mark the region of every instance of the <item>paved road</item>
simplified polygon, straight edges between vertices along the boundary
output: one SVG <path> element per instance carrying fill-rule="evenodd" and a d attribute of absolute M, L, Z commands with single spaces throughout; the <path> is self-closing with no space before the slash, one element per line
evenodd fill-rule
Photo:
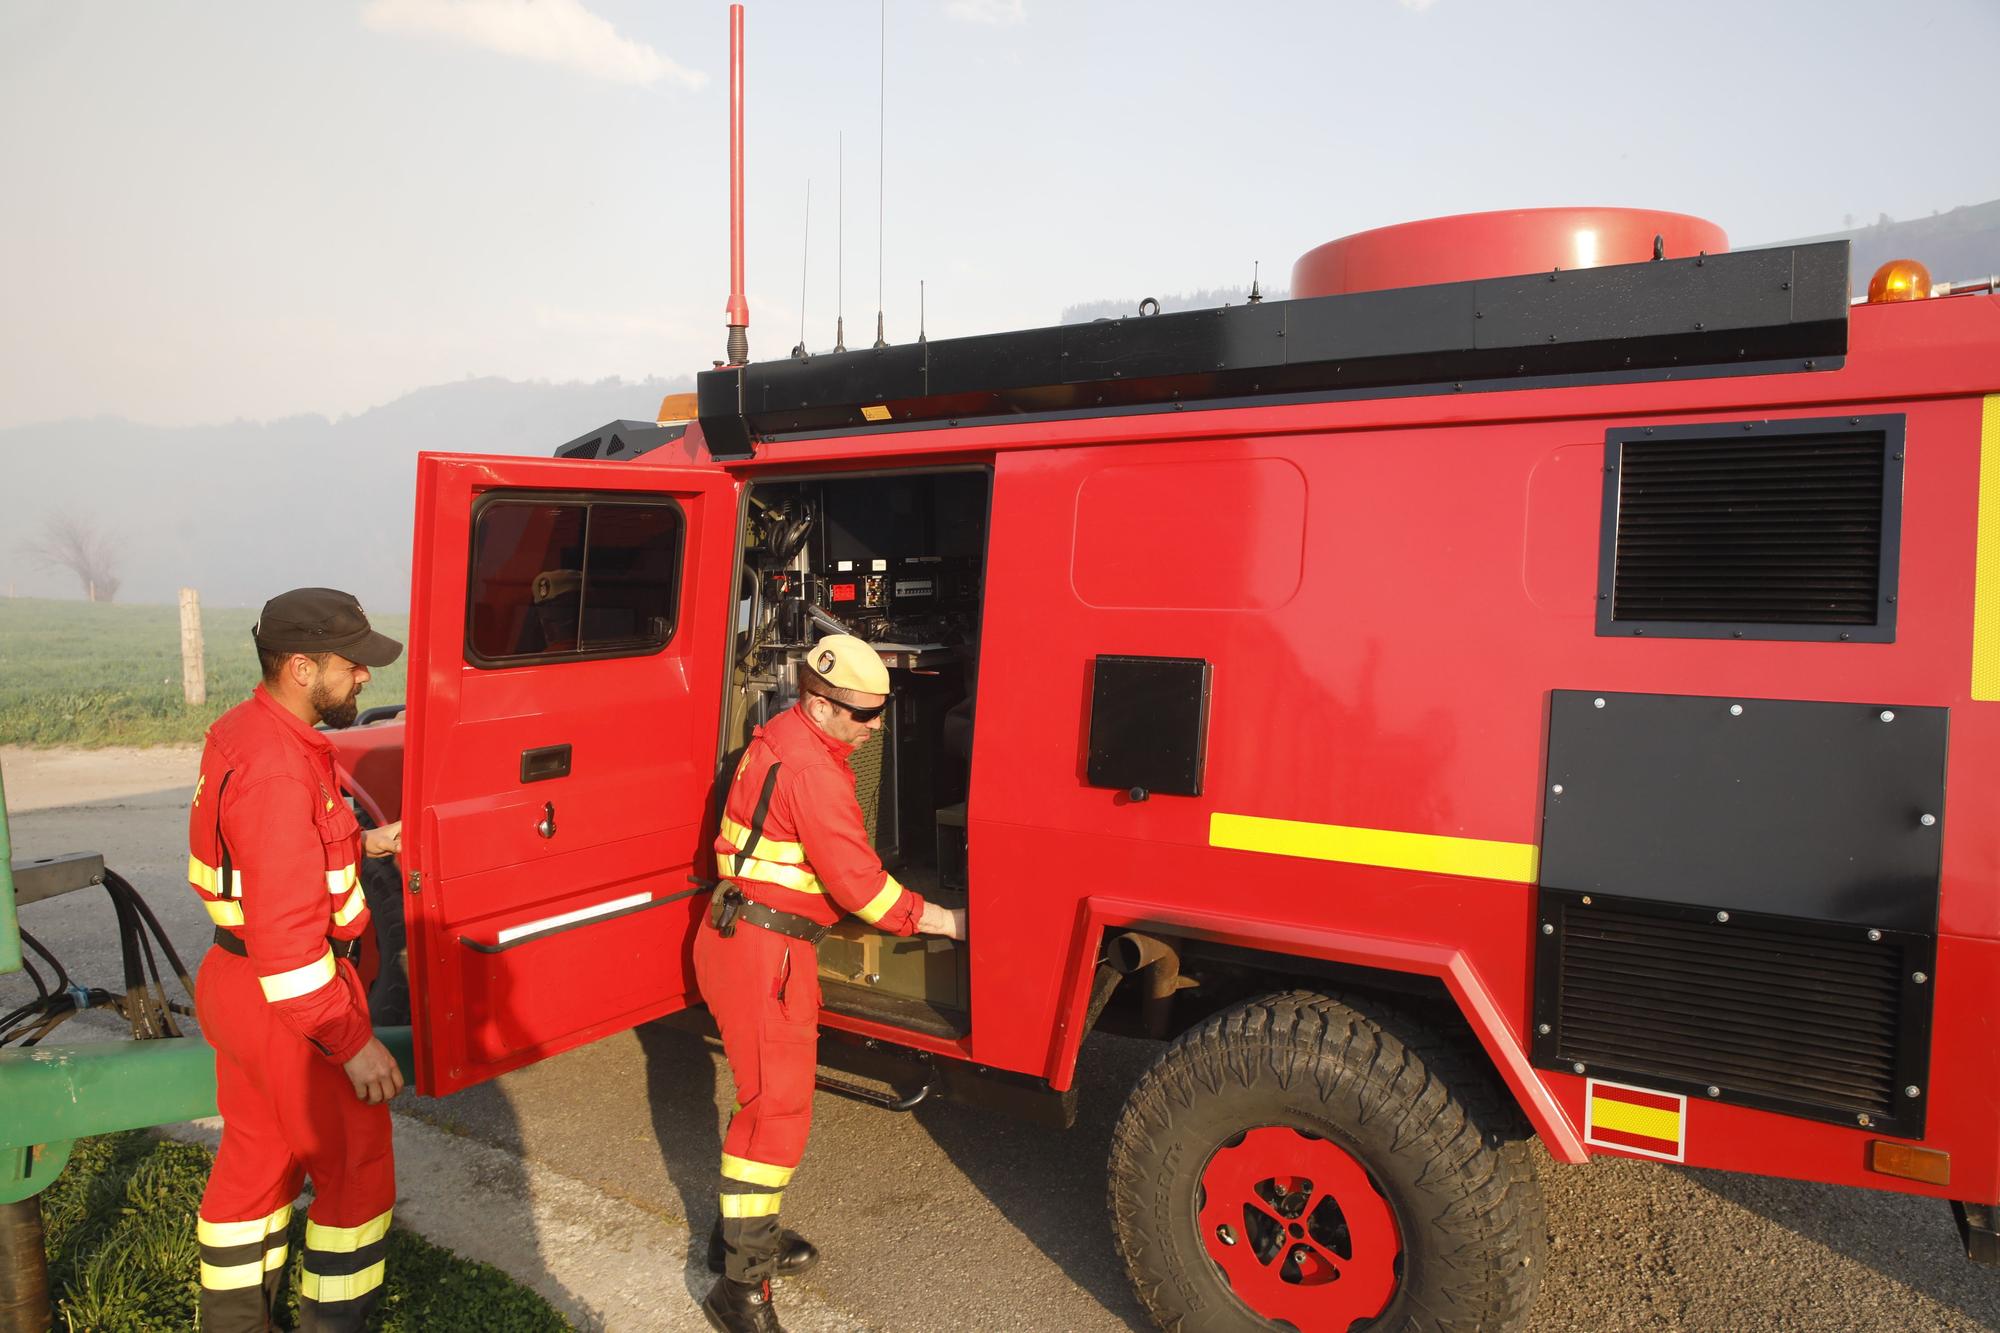
<path fill-rule="evenodd" d="M 867 1329 L 1114 1330 L 1140 1326 L 1104 1223 L 1102 1162 L 1122 1093 L 1152 1054 L 1146 1044 L 1098 1038 L 1086 1045 L 1081 1122 L 1063 1135 L 946 1104 L 898 1117 L 822 1094 L 807 1164 L 787 1198 L 787 1220 L 820 1241 L 829 1259 L 796 1298 Z M 2000 1274 L 1965 1262 L 1942 1204 L 1898 1196 L 1609 1159 L 1567 1169 L 1541 1160 L 1553 1247 L 1531 1333 L 1633 1330 L 2000 1330 Z M 623 1217 L 650 1218 L 664 1230 L 707 1220 L 729 1082 L 711 1041 L 682 1020 L 620 1035 L 445 1100 L 405 1098 L 398 1111 L 502 1150 L 484 1155 L 491 1173 L 553 1173 L 598 1191 Z M 18 855 L 97 849 L 148 896 L 193 964 L 209 928 L 181 881 L 192 752 L 56 754 L 2 750 Z M 108 908 L 97 894 L 26 908 L 22 918 L 86 980 L 117 984 Z M 699 1272 L 664 1265 L 656 1279 L 665 1288 L 697 1289 Z M 538 1242 L 552 1271 L 557 1249 L 577 1242 L 550 1229 Z M 10 1007 L 28 988 L 19 977 L 0 980 L 0 1006 Z"/>

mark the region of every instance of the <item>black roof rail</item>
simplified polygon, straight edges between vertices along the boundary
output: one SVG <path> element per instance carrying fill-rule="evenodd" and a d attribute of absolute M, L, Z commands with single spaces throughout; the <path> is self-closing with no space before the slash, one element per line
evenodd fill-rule
<path fill-rule="evenodd" d="M 1849 244 L 1843 240 L 1649 262 L 1302 299 L 819 354 L 701 372 L 697 377 L 698 412 L 709 453 L 719 459 L 749 458 L 755 440 L 926 424 L 991 424 L 997 419 L 1258 402 L 1282 396 L 1379 396 L 1454 389 L 1519 387 L 1522 379 L 1584 380 L 1834 369 L 1847 350 Z"/>

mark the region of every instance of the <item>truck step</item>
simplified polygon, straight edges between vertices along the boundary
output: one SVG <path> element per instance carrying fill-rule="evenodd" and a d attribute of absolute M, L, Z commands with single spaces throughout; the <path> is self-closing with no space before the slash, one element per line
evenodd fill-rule
<path fill-rule="evenodd" d="M 923 1066 L 926 1077 L 924 1082 L 914 1093 L 900 1094 L 893 1086 L 885 1090 L 877 1090 L 849 1080 L 822 1073 L 816 1076 L 815 1086 L 819 1089 L 895 1112 L 910 1112 L 931 1094 L 937 1082 L 937 1072 L 926 1059 Z"/>

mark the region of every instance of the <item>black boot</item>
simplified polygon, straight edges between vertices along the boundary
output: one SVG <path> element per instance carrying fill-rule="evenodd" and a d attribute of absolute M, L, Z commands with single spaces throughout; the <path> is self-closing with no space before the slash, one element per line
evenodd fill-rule
<path fill-rule="evenodd" d="M 782 1278 L 801 1275 L 818 1263 L 819 1253 L 815 1246 L 797 1233 L 787 1229 L 783 1231 L 778 1248 L 774 1276 Z M 707 1267 L 713 1274 L 725 1273 L 726 1253 L 720 1217 L 713 1226 L 708 1240 Z"/>
<path fill-rule="evenodd" d="M 702 1308 L 711 1326 L 722 1333 L 784 1333 L 774 1311 L 769 1283 L 737 1283 L 725 1277 L 717 1280 L 702 1302 Z"/>

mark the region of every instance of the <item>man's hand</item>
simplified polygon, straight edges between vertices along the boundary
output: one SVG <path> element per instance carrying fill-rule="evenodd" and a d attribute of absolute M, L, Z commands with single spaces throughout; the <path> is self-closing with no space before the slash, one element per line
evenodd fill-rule
<path fill-rule="evenodd" d="M 363 850 L 366 857 L 377 858 L 400 854 L 402 821 L 398 820 L 382 827 L 363 831 Z"/>
<path fill-rule="evenodd" d="M 399 1066 L 380 1040 L 371 1036 L 368 1042 L 343 1067 L 359 1099 L 371 1105 L 386 1102 L 402 1089 L 403 1081 Z"/>
<path fill-rule="evenodd" d="M 921 933 L 943 936 L 955 940 L 965 940 L 967 931 L 967 909 L 948 909 L 926 901 L 919 919 L 917 929 Z"/>

